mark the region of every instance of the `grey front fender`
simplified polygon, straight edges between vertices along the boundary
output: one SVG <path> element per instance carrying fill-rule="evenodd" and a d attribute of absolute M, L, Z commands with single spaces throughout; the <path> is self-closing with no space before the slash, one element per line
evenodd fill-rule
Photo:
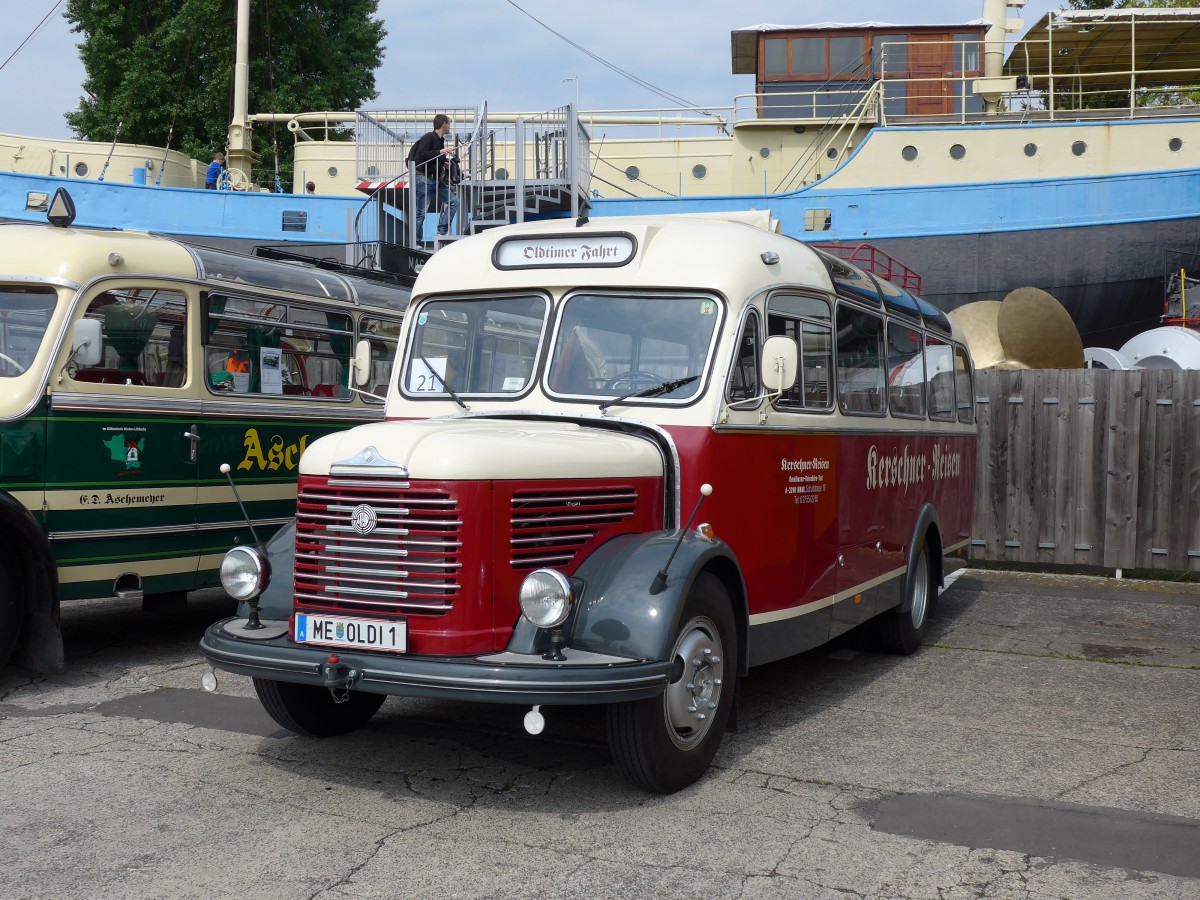
<path fill-rule="evenodd" d="M 271 567 L 271 578 L 266 588 L 259 598 L 260 615 L 263 619 L 286 620 L 292 615 L 293 604 L 295 536 L 296 524 L 294 519 L 279 530 L 265 545 L 265 551 Z M 249 611 L 249 605 L 243 601 L 238 608 L 238 616 L 245 618 Z"/>
<path fill-rule="evenodd" d="M 736 558 L 725 542 L 708 540 L 689 530 L 670 564 L 665 588 L 655 595 L 649 591 L 657 573 L 663 568 L 676 544 L 678 532 L 620 536 L 604 544 L 581 565 L 572 579 L 583 586 L 576 611 L 564 626 L 568 647 L 636 659 L 657 660 L 667 659 L 679 628 L 685 601 L 699 572 L 710 570 L 723 582 L 731 599 L 738 628 L 739 659 L 746 660 L 747 606 L 745 587 Z M 509 649 L 538 647 L 542 635 L 522 617 Z"/>

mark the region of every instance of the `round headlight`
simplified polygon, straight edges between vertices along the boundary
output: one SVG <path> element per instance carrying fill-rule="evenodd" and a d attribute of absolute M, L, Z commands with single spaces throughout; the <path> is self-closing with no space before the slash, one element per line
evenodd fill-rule
<path fill-rule="evenodd" d="M 235 547 L 225 554 L 220 567 L 220 578 L 222 586 L 231 597 L 239 601 L 250 600 L 257 596 L 265 589 L 269 572 L 267 561 L 255 547 Z"/>
<path fill-rule="evenodd" d="M 569 614 L 574 597 L 568 579 L 560 572 L 550 569 L 541 569 L 531 572 L 522 582 L 519 593 L 520 604 L 524 616 L 535 625 L 541 628 L 554 628 L 563 623 Z"/>

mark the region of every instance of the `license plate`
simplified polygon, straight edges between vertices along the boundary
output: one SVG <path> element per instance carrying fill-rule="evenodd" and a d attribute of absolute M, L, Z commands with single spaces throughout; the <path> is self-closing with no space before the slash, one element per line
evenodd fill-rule
<path fill-rule="evenodd" d="M 295 642 L 346 648 L 365 649 L 401 653 L 406 652 L 407 630 L 404 620 L 374 620 L 310 614 L 295 614 Z"/>

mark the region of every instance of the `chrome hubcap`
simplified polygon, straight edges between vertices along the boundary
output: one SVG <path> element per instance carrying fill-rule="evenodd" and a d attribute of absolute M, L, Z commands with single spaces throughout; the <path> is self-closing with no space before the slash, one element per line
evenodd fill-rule
<path fill-rule="evenodd" d="M 929 569 L 928 556 L 926 552 L 920 552 L 913 573 L 914 582 L 912 591 L 911 618 L 914 629 L 920 629 L 926 617 L 928 603 L 929 581 Z"/>
<path fill-rule="evenodd" d="M 669 733 L 677 746 L 687 749 L 700 742 L 711 727 L 714 716 L 718 708 L 724 680 L 724 653 L 718 630 L 713 622 L 706 617 L 697 617 L 688 622 L 681 632 L 673 651 L 676 672 L 681 672 L 680 677 L 669 685 L 664 695 L 665 715 Z"/>

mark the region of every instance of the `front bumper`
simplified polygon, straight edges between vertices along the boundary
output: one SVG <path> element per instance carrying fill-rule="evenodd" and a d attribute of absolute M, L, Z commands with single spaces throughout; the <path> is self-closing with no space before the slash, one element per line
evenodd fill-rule
<path fill-rule="evenodd" d="M 565 662 L 546 661 L 539 655 L 495 653 L 471 657 L 427 657 L 297 645 L 286 635 L 264 640 L 248 639 L 226 629 L 242 620 L 231 618 L 210 625 L 200 643 L 201 652 L 213 667 L 252 677 L 391 695 L 530 705 L 617 703 L 658 696 L 667 688 L 672 668 L 671 661 L 640 661 L 564 648 Z M 328 663 L 332 653 L 339 658 L 335 666 Z"/>

